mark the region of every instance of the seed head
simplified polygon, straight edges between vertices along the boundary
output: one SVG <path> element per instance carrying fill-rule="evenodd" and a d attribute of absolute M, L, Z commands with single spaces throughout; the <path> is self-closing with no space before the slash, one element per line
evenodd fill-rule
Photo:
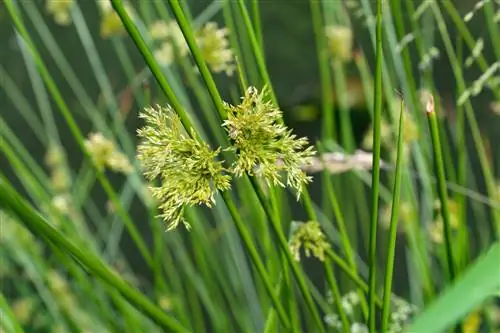
<path fill-rule="evenodd" d="M 296 260 L 300 261 L 300 248 L 303 247 L 306 255 L 308 258 L 312 254 L 322 262 L 324 259 L 324 252 L 331 247 L 330 245 L 326 240 L 319 223 L 315 221 L 310 221 L 306 223 L 295 222 L 295 229 L 290 241 L 290 249 Z"/>
<path fill-rule="evenodd" d="M 297 138 L 282 122 L 282 112 L 268 101 L 263 100 L 267 90 L 263 89 L 260 94 L 255 87 L 250 87 L 243 98 L 241 104 L 234 106 L 227 104 L 225 105 L 229 118 L 223 123 L 233 144 L 233 148 L 237 154 L 237 160 L 231 168 L 235 175 L 240 176 L 245 173 L 263 178 L 268 185 L 286 186 L 282 179 L 282 173 L 287 173 L 286 185 L 294 188 L 299 196 L 304 185 L 313 180 L 300 168 L 305 165 L 309 165 L 314 154 L 313 148 L 309 146 L 307 138 Z"/>
<path fill-rule="evenodd" d="M 141 163 L 145 177 L 151 181 L 159 179 L 160 185 L 151 187 L 152 197 L 158 201 L 161 212 L 161 216 L 168 224 L 167 230 L 173 230 L 182 222 L 187 228 L 191 227 L 183 217 L 186 206 L 203 205 L 210 207 L 215 203 L 214 197 L 217 192 L 229 189 L 231 177 L 227 175 L 221 161 L 215 160 L 222 149 L 213 150 L 203 141 L 193 136 L 189 137 L 183 129 L 179 119 L 170 106 L 162 107 L 158 106 L 146 108 L 140 116 L 147 122 L 144 127 L 138 130 L 138 134 L 142 141 L 138 147 L 138 158 Z"/>
<path fill-rule="evenodd" d="M 340 26 L 327 26 L 325 29 L 325 34 L 327 41 L 328 52 L 332 58 L 337 59 L 344 62 L 351 60 L 352 54 L 353 36 L 351 28 Z"/>
<path fill-rule="evenodd" d="M 48 0 L 46 3 L 46 9 L 48 13 L 52 15 L 55 22 L 59 25 L 68 25 L 72 22 L 70 13 L 71 7 L 73 4 L 73 0 Z"/>
<path fill-rule="evenodd" d="M 88 139 L 85 140 L 85 148 L 90 155 L 96 167 L 102 170 L 106 167 L 116 172 L 127 174 L 133 171 L 133 168 L 126 156 L 117 149 L 112 141 L 104 137 L 102 133 L 90 133 Z"/>
<path fill-rule="evenodd" d="M 200 30 L 197 35 L 197 41 L 203 55 L 203 57 L 212 71 L 216 73 L 224 72 L 229 76 L 231 76 L 235 68 L 232 50 L 229 47 L 229 43 L 227 37 L 229 30 L 226 28 L 218 28 L 217 23 L 213 22 L 207 22 Z"/>

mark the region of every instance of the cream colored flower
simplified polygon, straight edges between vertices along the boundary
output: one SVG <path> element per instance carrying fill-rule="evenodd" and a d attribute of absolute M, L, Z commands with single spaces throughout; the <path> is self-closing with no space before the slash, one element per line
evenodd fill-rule
<path fill-rule="evenodd" d="M 132 172 L 133 168 L 128 159 L 124 154 L 118 151 L 113 142 L 104 137 L 102 133 L 91 133 L 85 141 L 85 148 L 90 155 L 96 167 L 102 170 L 106 167 L 116 172 L 120 172 L 126 174 Z"/>
<path fill-rule="evenodd" d="M 167 230 L 173 230 L 183 223 L 187 228 L 191 227 L 184 218 L 185 207 L 197 205 L 204 205 L 211 208 L 215 201 L 215 194 L 219 191 L 224 191 L 230 188 L 231 175 L 227 175 L 221 161 L 216 161 L 221 149 L 212 150 L 205 142 L 195 136 L 193 128 L 188 130 L 193 134 L 191 138 L 183 129 L 179 118 L 170 106 L 164 107 L 157 106 L 145 108 L 140 117 L 146 120 L 146 125 L 137 132 L 142 141 L 138 147 L 137 158 L 141 163 L 145 177 L 150 181 L 159 180 L 161 185 L 151 188 L 152 195 L 159 203 L 160 215 L 168 224 Z"/>
<path fill-rule="evenodd" d="M 169 35 L 169 26 L 163 21 L 159 20 L 152 23 L 149 28 L 149 32 L 153 40 L 165 40 Z"/>
<path fill-rule="evenodd" d="M 341 26 L 326 26 L 325 29 L 325 34 L 327 41 L 327 48 L 330 55 L 333 59 L 337 59 L 344 62 L 351 60 L 352 56 L 353 38 L 353 34 L 351 29 L 347 27 Z"/>
<path fill-rule="evenodd" d="M 55 22 L 60 25 L 68 25 L 72 22 L 70 13 L 71 7 L 73 4 L 73 0 L 47 0 L 46 4 L 46 8 L 47 12 L 53 16 Z"/>
<path fill-rule="evenodd" d="M 297 192 L 297 198 L 299 197 L 303 187 L 313 180 L 301 168 L 311 163 L 311 158 L 315 153 L 312 147 L 308 145 L 308 138 L 298 138 L 282 123 L 282 112 L 265 98 L 266 90 L 264 89 L 260 92 L 254 87 L 248 87 L 240 105 L 233 106 L 225 103 L 228 116 L 227 120 L 222 123 L 233 143 L 233 148 L 237 153 L 237 159 L 232 168 L 235 175 L 239 177 L 246 173 L 260 177 L 269 185 L 276 185 L 285 187 L 282 174 L 286 174 L 286 186 L 294 188 Z"/>
<path fill-rule="evenodd" d="M 215 22 L 207 22 L 197 34 L 197 41 L 203 55 L 203 57 L 212 71 L 216 73 L 223 72 L 230 76 L 233 74 L 235 68 L 233 52 L 229 47 L 229 42 L 227 38 L 229 31 L 227 28 L 219 28 Z"/>
<path fill-rule="evenodd" d="M 168 42 L 163 42 L 160 47 L 154 51 L 154 55 L 159 64 L 166 66 L 167 66 L 173 63 L 174 59 L 174 51 L 172 46 L 173 45 Z"/>

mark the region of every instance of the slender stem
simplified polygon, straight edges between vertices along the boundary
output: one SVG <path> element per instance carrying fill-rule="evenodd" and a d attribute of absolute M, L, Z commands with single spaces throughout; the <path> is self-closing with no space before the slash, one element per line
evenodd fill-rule
<path fill-rule="evenodd" d="M 0 308 L 4 315 L 2 317 L 2 323 L 0 327 L 1 328 L 5 329 L 7 333 L 7 327 L 11 326 L 12 330 L 12 332 L 17 333 L 23 333 L 24 331 L 21 325 L 17 320 L 4 295 L 2 291 L 0 294 Z"/>
<path fill-rule="evenodd" d="M 449 281 L 453 281 L 455 277 L 455 266 L 453 258 L 453 253 L 451 241 L 452 239 L 451 235 L 450 218 L 448 197 L 447 193 L 446 180 L 442 155 L 439 131 L 433 99 L 432 97 L 427 103 L 427 115 L 430 129 L 433 148 L 435 169 L 437 176 L 438 193 L 441 206 L 441 213 L 444 229 L 445 248 L 447 260 Z"/>
<path fill-rule="evenodd" d="M 349 264 L 344 261 L 341 257 L 331 250 L 327 250 L 326 253 L 329 258 L 357 285 L 363 292 L 368 293 L 369 291 L 369 287 L 367 283 L 360 278 L 358 274 L 354 272 L 349 268 Z M 375 300 L 376 306 L 382 307 L 382 300 L 376 296 Z"/>
<path fill-rule="evenodd" d="M 316 325 L 320 332 L 324 332 L 324 326 L 313 300 L 304 278 L 303 273 L 294 259 L 280 225 L 280 221 L 276 219 L 276 215 L 267 201 L 262 190 L 256 182 L 255 178 L 250 178 L 251 182 L 268 217 L 271 222 L 272 230 L 277 238 L 279 245 L 284 253 L 288 262 L 291 267 L 299 288 L 314 319 Z"/>
<path fill-rule="evenodd" d="M 227 118 L 226 111 L 224 107 L 222 99 L 219 93 L 214 80 L 203 57 L 203 56 L 194 36 L 192 29 L 189 22 L 186 18 L 180 5 L 178 0 L 168 0 L 169 4 L 190 49 L 198 68 L 199 68 L 201 75 L 208 89 L 213 100 L 213 102 L 219 114 L 221 120 L 225 120 Z"/>
<path fill-rule="evenodd" d="M 319 1 L 310 1 L 311 11 L 314 28 L 314 32 L 316 40 L 316 44 L 320 74 L 322 94 L 322 123 L 323 121 L 322 136 L 323 140 L 334 139 L 335 127 L 333 113 L 333 97 L 332 93 L 333 91 L 327 52 L 325 40 L 324 27 L 320 6 L 321 2 Z"/>
<path fill-rule="evenodd" d="M 337 281 L 336 281 L 332 267 L 331 259 L 326 258 L 324 264 L 327 281 L 330 289 L 332 293 L 332 297 L 337 308 L 337 312 L 338 312 L 341 319 L 342 325 L 342 332 L 347 333 L 350 331 L 350 326 L 348 318 L 345 312 L 344 308 L 341 303 L 341 297 Z"/>
<path fill-rule="evenodd" d="M 273 302 L 274 306 L 283 325 L 289 330 L 290 322 L 286 314 L 266 272 L 266 269 L 259 256 L 257 250 L 253 244 L 249 233 L 234 204 L 227 193 L 226 191 L 222 193 L 229 211 L 235 223 L 236 227 L 250 254 L 250 256 L 260 275 L 267 291 Z"/>
<path fill-rule="evenodd" d="M 243 20 L 248 34 L 250 38 L 250 42 L 255 56 L 260 74 L 266 85 L 267 85 L 270 92 L 272 102 L 276 105 L 278 105 L 276 95 L 272 86 L 270 78 L 267 70 L 263 53 L 258 41 L 254 30 L 252 26 L 251 20 L 244 1 L 242 0 L 238 0 L 238 4 L 243 17 Z"/>
<path fill-rule="evenodd" d="M 253 24 L 255 28 L 255 33 L 257 37 L 260 46 L 263 51 L 263 48 L 264 50 L 262 29 L 260 16 L 259 3 L 260 0 L 252 0 L 252 8 Z"/>
<path fill-rule="evenodd" d="M 189 119 L 172 90 L 168 82 L 162 73 L 157 63 L 142 37 L 123 7 L 121 0 L 111 0 L 114 7 L 121 19 L 130 36 L 133 40 L 163 91 L 170 100 L 172 106 L 181 119 L 183 126 L 187 129 L 193 128 Z M 237 228 L 248 250 L 260 276 L 284 326 L 289 328 L 289 321 L 278 298 L 275 294 L 269 278 L 256 249 L 251 240 L 250 236 L 246 230 L 239 214 L 230 196 L 224 193 L 223 198 L 229 210 Z M 185 19 L 180 8 L 178 3 L 174 1 L 170 1 L 172 9 L 177 8 L 177 18 Z M 222 101 L 217 91 L 215 96 L 211 90 L 210 93 L 216 105 L 218 104 L 222 105 Z M 180 29 L 187 29 L 183 32 L 186 38 L 190 33 L 190 26 L 183 25 Z M 206 83 L 211 79 L 211 74 L 201 71 Z M 191 40 L 191 50 L 195 53 L 197 49 L 194 40 Z M 203 58 L 197 64 L 201 70 L 204 64 Z M 194 131 L 187 131 L 197 136 L 198 134 Z M 216 102 L 220 99 L 220 103 Z"/>
<path fill-rule="evenodd" d="M 12 212 L 31 230 L 37 235 L 73 256 L 78 261 L 86 267 L 91 273 L 119 291 L 129 302 L 159 325 L 171 332 L 186 332 L 187 330 L 183 327 L 174 319 L 167 315 L 138 291 L 130 286 L 104 264 L 101 259 L 86 249 L 78 246 L 68 236 L 61 233 L 42 218 L 41 215 L 30 206 L 5 179 L 3 176 L 0 176 L 0 206 L 8 211 Z"/>
<path fill-rule="evenodd" d="M 372 201 L 370 229 L 369 252 L 368 260 L 369 264 L 369 329 L 370 333 L 375 333 L 375 307 L 376 285 L 376 273 L 377 231 L 378 209 L 378 198 L 380 174 L 380 151 L 381 137 L 380 132 L 382 105 L 382 59 L 383 55 L 382 44 L 382 0 L 377 0 L 376 27 L 376 57 L 374 87 L 374 121 L 373 144 L 373 160 L 372 183 L 372 190 L 371 197 Z"/>
<path fill-rule="evenodd" d="M 81 132 L 62 95 L 55 82 L 35 47 L 22 21 L 20 16 L 11 0 L 6 0 L 5 3 L 8 11 L 13 21 L 16 28 L 26 44 L 39 72 L 68 126 L 78 145 L 87 159 L 91 162 L 91 157 L 85 147 L 83 134 Z M 92 161 L 91 164 L 96 173 L 96 177 L 116 209 L 118 214 L 122 219 L 132 239 L 137 246 L 139 251 L 149 266 L 153 266 L 153 259 L 145 243 L 132 220 L 121 204 L 112 186 L 101 170 L 99 170 Z"/>
<path fill-rule="evenodd" d="M 179 100 L 176 96 L 165 76 L 162 74 L 161 69 L 137 28 L 131 20 L 124 7 L 121 0 L 111 0 L 113 7 L 119 16 L 128 33 L 132 39 L 146 63 L 152 72 L 160 87 L 167 97 L 172 108 L 176 111 L 184 127 L 186 128 L 189 135 L 194 133 L 188 129 L 194 128 L 188 115 L 182 106 Z"/>
<path fill-rule="evenodd" d="M 395 177 L 393 192 L 393 196 L 391 212 L 389 235 L 385 275 L 385 283 L 383 300 L 382 323 L 382 332 L 386 332 L 388 328 L 390 310 L 390 306 L 394 265 L 398 219 L 401 185 L 400 187 L 404 156 L 403 151 L 403 129 L 405 112 L 404 111 L 404 101 L 401 101 L 401 105 L 397 147 L 397 155 Z"/>

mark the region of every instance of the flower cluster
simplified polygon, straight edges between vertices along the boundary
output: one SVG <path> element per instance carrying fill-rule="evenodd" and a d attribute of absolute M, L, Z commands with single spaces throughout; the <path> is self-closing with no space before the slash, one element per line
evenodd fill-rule
<path fill-rule="evenodd" d="M 149 30 L 150 35 L 153 42 L 156 46 L 155 47 L 154 54 L 157 61 L 162 65 L 167 66 L 173 63 L 175 58 L 174 47 L 177 52 L 178 56 L 183 57 L 188 54 L 188 46 L 177 23 L 174 21 L 167 23 L 163 21 L 155 21 L 150 25 Z"/>
<path fill-rule="evenodd" d="M 228 75 L 232 75 L 235 68 L 233 61 L 233 53 L 229 46 L 227 36 L 230 31 L 226 28 L 219 28 L 215 22 L 207 22 L 201 29 L 196 32 L 196 40 L 201 50 L 204 59 L 210 68 L 215 73 L 225 72 Z M 167 66 L 173 63 L 176 57 L 183 58 L 188 55 L 189 49 L 179 25 L 174 21 L 167 22 L 161 21 L 157 21 L 152 23 L 149 28 L 149 32 L 154 44 L 156 44 L 154 55 L 159 63 Z"/>
<path fill-rule="evenodd" d="M 311 253 L 322 262 L 324 259 L 325 251 L 329 249 L 330 245 L 326 240 L 319 223 L 315 221 L 310 221 L 305 223 L 299 222 L 294 222 L 292 227 L 293 229 L 289 245 L 290 251 L 294 254 L 295 260 L 300 261 L 300 248 L 303 248 L 307 257 L 310 257 Z"/>
<path fill-rule="evenodd" d="M 126 34 L 126 30 L 118 14 L 113 9 L 110 1 L 98 1 L 97 3 L 101 13 L 100 35 L 104 38 L 108 38 L 114 36 L 122 36 Z M 129 5 L 125 4 L 124 7 L 130 17 L 133 11 Z"/>
<path fill-rule="evenodd" d="M 74 214 L 73 205 L 70 190 L 71 179 L 67 168 L 66 157 L 62 147 L 57 144 L 51 144 L 48 149 L 45 156 L 45 162 L 50 171 L 52 188 L 55 194 L 51 202 L 50 212 L 54 211 L 67 217 Z M 55 218 L 51 221 L 58 221 L 59 219 Z"/>
<path fill-rule="evenodd" d="M 46 5 L 46 9 L 48 13 L 52 15 L 55 22 L 60 25 L 68 25 L 72 22 L 70 13 L 71 7 L 74 1 L 72 0 L 47 0 Z"/>
<path fill-rule="evenodd" d="M 172 230 L 182 223 L 189 228 L 189 224 L 183 218 L 185 206 L 201 205 L 212 206 L 216 192 L 229 189 L 231 177 L 227 175 L 221 161 L 215 161 L 221 149 L 213 150 L 203 141 L 197 138 L 192 128 L 191 137 L 183 130 L 180 120 L 169 106 L 164 108 L 157 106 L 146 108 L 140 116 L 146 123 L 145 127 L 138 130 L 138 134 L 142 141 L 138 148 L 138 158 L 142 165 L 145 177 L 152 181 L 156 179 L 160 179 L 160 186 L 151 188 L 153 197 L 159 202 L 159 207 L 162 212 L 161 216 L 169 223 L 167 230 Z"/>
<path fill-rule="evenodd" d="M 418 310 L 418 308 L 407 301 L 395 295 L 391 295 L 391 311 L 387 333 L 398 333 L 403 332 L 405 327 Z M 350 332 L 357 332 L 362 333 L 368 332 L 368 327 L 363 323 L 360 299 L 358 293 L 354 291 L 351 291 L 341 297 L 340 303 L 345 314 L 350 324 Z M 339 332 L 343 331 L 342 323 L 338 314 L 336 313 L 329 313 L 324 318 L 325 323 L 330 327 L 334 328 L 334 332 Z M 334 303 L 333 297 L 330 291 L 327 299 L 330 304 Z"/>
<path fill-rule="evenodd" d="M 327 42 L 327 49 L 331 57 L 342 62 L 346 62 L 351 60 L 352 56 L 353 38 L 353 34 L 351 29 L 347 27 L 341 26 L 326 26 L 325 29 L 325 34 Z"/>
<path fill-rule="evenodd" d="M 147 181 L 159 180 L 159 186 L 150 186 L 152 197 L 158 202 L 162 217 L 168 224 L 167 230 L 175 229 L 181 223 L 189 227 L 183 216 L 186 206 L 203 205 L 210 207 L 215 203 L 215 193 L 229 189 L 232 176 L 240 177 L 246 174 L 259 176 L 268 184 L 284 186 L 283 173 L 287 174 L 286 185 L 292 187 L 300 194 L 302 187 L 312 179 L 301 168 L 307 165 L 313 153 L 312 147 L 306 147 L 307 142 L 306 138 L 298 139 L 282 124 L 281 112 L 263 99 L 264 93 L 259 94 L 253 86 L 247 92 L 241 104 L 237 106 L 225 105 L 228 111 L 228 119 L 223 123 L 232 144 L 224 150 L 236 152 L 236 161 L 226 169 L 223 160 L 219 159 L 222 148 L 212 149 L 200 139 L 192 128 L 185 129 L 175 112 L 170 106 L 163 107 L 157 106 L 146 108 L 139 116 L 145 120 L 145 126 L 137 131 L 142 140 L 138 147 L 137 154 Z"/>
<path fill-rule="evenodd" d="M 228 76 L 232 76 L 235 66 L 233 62 L 234 58 L 232 50 L 229 47 L 229 42 L 227 38 L 229 31 L 227 28 L 219 28 L 215 22 L 207 22 L 200 30 L 197 35 L 197 41 L 204 58 L 211 70 L 215 73 L 225 72 Z"/>
<path fill-rule="evenodd" d="M 106 167 L 116 172 L 127 174 L 133 171 L 133 168 L 128 159 L 127 156 L 120 152 L 111 141 L 103 136 L 102 133 L 91 133 L 85 141 L 85 148 L 90 155 L 96 167 L 102 170 Z"/>
<path fill-rule="evenodd" d="M 66 158 L 64 152 L 60 146 L 55 144 L 51 144 L 48 149 L 45 156 L 45 163 L 49 168 L 51 172 L 51 184 L 53 188 L 56 192 L 66 192 L 69 188 L 71 181 L 67 170 L 65 166 L 65 162 Z"/>
<path fill-rule="evenodd" d="M 315 153 L 312 147 L 307 147 L 308 142 L 307 138 L 297 138 L 282 122 L 282 112 L 270 102 L 264 100 L 266 91 L 264 88 L 260 94 L 255 87 L 250 87 L 246 92 L 241 104 L 233 106 L 226 103 L 225 105 L 229 118 L 222 124 L 226 129 L 236 151 L 237 159 L 232 168 L 236 176 L 240 176 L 245 173 L 263 178 L 267 183 L 284 187 L 285 185 L 282 179 L 282 173 L 287 172 L 286 185 L 294 188 L 299 196 L 304 185 L 310 182 L 312 178 L 305 173 L 301 167 L 310 164 L 311 158 Z"/>
<path fill-rule="evenodd" d="M 405 224 L 409 224 L 415 220 L 416 212 L 411 202 L 407 201 L 403 201 L 399 203 L 398 222 L 404 223 L 402 225 L 398 223 L 398 230 L 404 230 Z M 391 201 L 391 204 L 387 205 L 383 211 L 381 219 L 381 223 L 383 227 L 389 229 L 391 220 L 392 207 L 393 203 Z"/>
<path fill-rule="evenodd" d="M 444 240 L 444 224 L 443 219 L 441 213 L 441 203 L 439 199 L 434 202 L 434 213 L 435 217 L 434 221 L 430 224 L 428 229 L 430 237 L 433 242 L 437 244 L 442 244 Z M 448 200 L 448 206 L 450 221 L 450 226 L 452 231 L 456 231 L 460 227 L 460 223 L 458 214 L 459 207 L 457 203 L 452 200 Z"/>

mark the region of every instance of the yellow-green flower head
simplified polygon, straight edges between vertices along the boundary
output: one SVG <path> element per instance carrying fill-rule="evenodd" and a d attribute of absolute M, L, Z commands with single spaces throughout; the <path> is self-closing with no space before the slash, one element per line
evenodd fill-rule
<path fill-rule="evenodd" d="M 45 158 L 45 163 L 49 168 L 51 172 L 51 184 L 53 188 L 56 192 L 64 192 L 68 190 L 70 186 L 71 182 L 70 176 L 69 176 L 65 162 L 66 158 L 65 154 L 62 148 L 59 145 L 51 143 L 46 153 Z"/>
<path fill-rule="evenodd" d="M 213 150 L 203 141 L 197 138 L 193 129 L 191 138 L 183 129 L 179 119 L 170 106 L 162 107 L 158 106 L 146 108 L 140 115 L 146 122 L 145 126 L 137 131 L 142 140 L 138 148 L 138 158 L 141 163 L 145 177 L 151 181 L 159 179 L 160 183 L 159 187 L 151 187 L 152 195 L 159 203 L 159 207 L 161 211 L 161 216 L 168 224 L 167 230 L 172 230 L 182 223 L 188 228 L 190 227 L 183 217 L 186 206 L 203 205 L 210 207 L 215 203 L 214 197 L 217 192 L 229 189 L 231 177 L 227 175 L 221 161 L 215 161 L 221 149 Z"/>
<path fill-rule="evenodd" d="M 46 4 L 46 8 L 47 12 L 53 16 L 55 22 L 60 25 L 68 25 L 72 22 L 70 14 L 70 9 L 73 4 L 73 0 L 47 0 Z"/>
<path fill-rule="evenodd" d="M 282 112 L 270 102 L 265 100 L 266 88 L 259 93 L 255 87 L 249 87 L 246 92 L 240 105 L 235 106 L 224 104 L 228 114 L 228 119 L 223 123 L 233 144 L 233 148 L 237 154 L 237 159 L 232 168 L 235 175 L 240 176 L 245 173 L 263 178 L 268 185 L 272 184 L 284 187 L 285 183 L 282 178 L 282 174 L 286 173 L 286 185 L 294 188 L 299 196 L 303 187 L 313 179 L 300 168 L 311 163 L 311 158 L 315 153 L 312 147 L 308 146 L 308 140 L 304 138 L 298 138 L 282 123 Z"/>
<path fill-rule="evenodd" d="M 326 26 L 325 29 L 325 34 L 327 41 L 327 45 L 328 51 L 330 55 L 333 59 L 337 59 L 341 61 L 347 61 L 351 60 L 352 55 L 353 39 L 352 29 L 342 26 Z"/>
<path fill-rule="evenodd" d="M 320 225 L 317 221 L 310 221 L 306 223 L 295 222 L 293 226 L 294 230 L 289 245 L 291 251 L 297 261 L 300 261 L 300 249 L 302 246 L 308 258 L 311 254 L 321 261 L 324 261 L 324 252 L 330 248 L 330 244 L 327 242 Z"/>
<path fill-rule="evenodd" d="M 229 46 L 229 42 L 227 38 L 229 31 L 227 28 L 218 28 L 217 23 L 213 22 L 207 22 L 200 30 L 197 35 L 197 41 L 203 55 L 203 57 L 212 71 L 216 73 L 224 72 L 228 75 L 231 76 L 235 68 L 233 53 Z"/>
<path fill-rule="evenodd" d="M 169 35 L 169 27 L 165 21 L 160 20 L 153 22 L 149 27 L 149 32 L 153 40 L 165 40 Z"/>
<path fill-rule="evenodd" d="M 159 48 L 154 51 L 154 55 L 159 64 L 166 66 L 167 66 L 173 63 L 174 59 L 174 51 L 173 47 L 171 43 L 167 41 L 168 42 L 163 42 Z"/>
<path fill-rule="evenodd" d="M 104 137 L 102 133 L 91 133 L 84 143 L 87 151 L 90 155 L 95 165 L 101 170 L 107 167 L 113 171 L 126 174 L 132 172 L 133 168 L 128 159 L 124 154 L 118 151 L 113 142 Z"/>
<path fill-rule="evenodd" d="M 98 5 L 100 9 L 101 13 L 100 35 L 104 38 L 108 38 L 112 36 L 119 36 L 126 35 L 126 30 L 122 23 L 120 18 L 118 14 L 114 10 L 111 5 L 111 1 L 98 1 Z M 124 7 L 126 11 L 129 16 L 133 17 L 132 8 L 127 4 L 125 4 Z"/>

